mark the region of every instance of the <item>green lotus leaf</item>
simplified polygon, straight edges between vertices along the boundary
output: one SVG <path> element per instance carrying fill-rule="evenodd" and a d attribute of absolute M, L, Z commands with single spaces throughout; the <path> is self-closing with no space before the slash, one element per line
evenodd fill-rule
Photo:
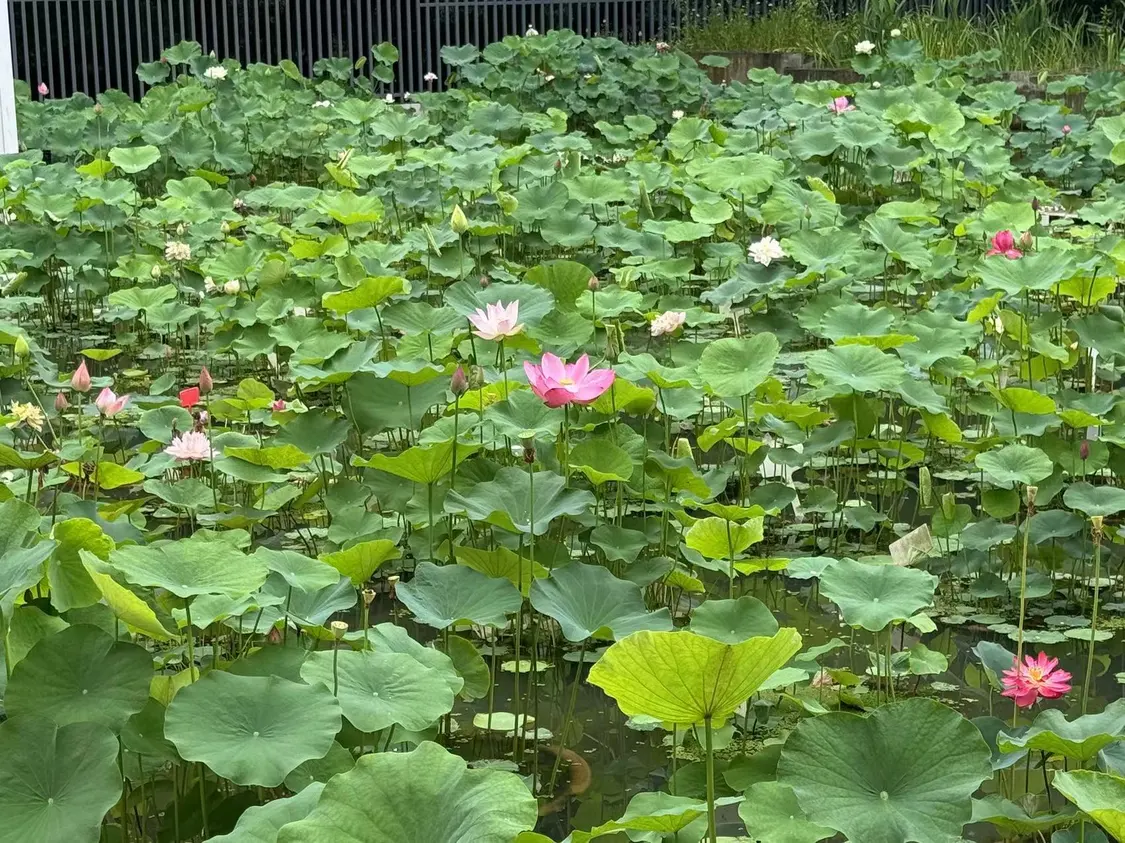
<path fill-rule="evenodd" d="M 215 670 L 179 691 L 168 707 L 165 717 L 165 734 L 185 760 L 202 762 L 218 775 L 237 784 L 277 787 L 300 763 L 325 756 L 341 726 L 340 707 L 330 691 L 319 685 L 302 685 L 276 676 L 264 677 L 239 676 Z"/>
<path fill-rule="evenodd" d="M 457 673 L 465 682 L 460 694 L 463 699 L 472 700 L 484 698 L 489 692 L 492 682 L 490 670 L 482 655 L 471 641 L 458 635 L 450 635 L 443 643 L 443 647 L 451 660 Z"/>
<path fill-rule="evenodd" d="M 425 646 L 410 636 L 402 627 L 385 621 L 370 628 L 365 633 L 367 641 L 376 652 L 389 652 L 407 654 L 422 666 L 438 673 L 444 680 L 454 695 L 462 692 L 465 682 L 459 674 L 453 660 L 443 652 L 432 647 Z"/>
<path fill-rule="evenodd" d="M 491 577 L 506 579 L 519 588 L 526 597 L 534 579 L 548 576 L 548 570 L 536 561 L 527 559 L 504 547 L 498 547 L 493 550 L 457 546 L 454 551 L 457 562 Z"/>
<path fill-rule="evenodd" d="M 80 624 L 65 628 L 39 641 L 15 667 L 9 680 L 5 700 L 6 714 L 14 718 L 22 715 L 40 717 L 64 726 L 71 723 L 85 722 L 98 723 L 117 733 L 129 718 L 145 706 L 153 673 L 152 659 L 142 647 L 122 642 L 115 642 L 111 635 L 94 626 Z"/>
<path fill-rule="evenodd" d="M 151 606 L 133 591 L 121 584 L 114 576 L 114 570 L 106 563 L 90 552 L 83 549 L 78 554 L 91 580 L 98 589 L 102 601 L 110 609 L 114 616 L 126 624 L 128 628 L 159 641 L 169 640 L 174 636 L 165 626 Z"/>
<path fill-rule="evenodd" d="M 843 832 L 851 840 L 867 843 L 954 843 L 962 839 L 962 829 L 972 816 L 972 795 L 982 782 L 992 777 L 990 750 L 976 727 L 957 712 L 937 702 L 925 699 L 915 699 L 884 706 L 866 717 L 837 711 L 802 721 L 786 741 L 778 764 L 777 783 L 791 787 L 810 822 Z"/>
<path fill-rule="evenodd" d="M 321 557 L 322 561 L 349 579 L 356 587 L 360 586 L 369 579 L 380 566 L 389 561 L 399 558 L 401 551 L 394 542 L 387 539 L 377 539 L 358 543 L 343 550 L 325 554 Z"/>
<path fill-rule="evenodd" d="M 973 801 L 972 823 L 989 823 L 1009 833 L 1024 836 L 1033 836 L 1059 826 L 1073 823 L 1075 818 L 1073 810 L 1065 810 L 1059 813 L 1048 813 L 1031 815 L 1020 805 L 996 795 L 991 795 Z"/>
<path fill-rule="evenodd" d="M 340 291 L 324 293 L 322 297 L 323 307 L 341 314 L 347 314 L 360 309 L 374 307 L 394 296 L 409 292 L 410 284 L 404 278 L 392 276 L 365 277 L 355 288 Z"/>
<path fill-rule="evenodd" d="M 419 622 L 442 630 L 463 619 L 479 625 L 503 626 L 507 621 L 507 616 L 516 612 L 522 601 L 522 595 L 511 582 L 503 579 L 494 579 L 473 569 L 460 565 L 437 566 L 424 560 L 417 565 L 413 579 L 396 587 L 398 597 Z"/>
<path fill-rule="evenodd" d="M 1056 773 L 1053 782 L 1055 788 L 1065 797 L 1100 825 L 1117 841 L 1125 841 L 1125 779 L 1110 774 L 1084 770 Z"/>
<path fill-rule="evenodd" d="M 936 577 L 921 570 L 890 565 L 868 564 L 845 558 L 824 570 L 820 577 L 821 589 L 824 596 L 836 603 L 846 623 L 872 631 L 883 630 L 888 624 L 905 620 L 932 603 L 938 581 Z"/>
<path fill-rule="evenodd" d="M 739 808 L 739 815 L 752 839 L 770 841 L 774 843 L 814 843 L 835 836 L 835 830 L 809 822 L 792 788 L 779 782 L 763 781 L 752 784 L 745 792 L 745 798 Z"/>
<path fill-rule="evenodd" d="M 620 639 L 638 630 L 671 630 L 671 618 L 665 606 L 654 612 L 647 611 L 641 590 L 633 583 L 619 579 L 603 566 L 574 562 L 552 570 L 549 578 L 534 580 L 530 590 L 530 601 L 536 610 L 556 620 L 567 640 L 574 642 L 584 641 L 592 637 Z"/>
<path fill-rule="evenodd" d="M 328 651 L 315 652 L 301 667 L 301 677 L 306 682 L 336 689 L 335 694 L 345 718 L 361 732 L 376 732 L 395 724 L 409 731 L 422 731 L 435 723 L 453 708 L 454 696 L 446 682 L 437 671 L 422 667 L 411 656 L 401 653 L 343 650 L 334 654 Z"/>
<path fill-rule="evenodd" d="M 709 343 L 704 350 L 699 363 L 699 375 L 710 390 L 721 397 L 734 398 L 748 395 L 764 382 L 769 375 L 777 358 L 780 346 L 776 336 L 768 332 L 748 338 L 725 338 Z"/>
<path fill-rule="evenodd" d="M 525 470 L 510 467 L 500 469 L 493 480 L 477 484 L 467 491 L 453 490 L 447 494 L 444 504 L 445 512 L 466 515 L 473 520 L 486 521 L 511 532 L 545 534 L 555 519 L 565 515 L 581 516 L 593 507 L 594 497 L 589 491 L 569 489 L 563 477 L 548 471 L 535 472 L 533 478 Z"/>
<path fill-rule="evenodd" d="M 270 571 L 281 576 L 289 586 L 302 591 L 311 593 L 336 585 L 340 577 L 340 572 L 334 567 L 320 560 L 310 558 L 294 551 L 284 550 L 279 551 L 259 546 L 254 553 Z"/>
<path fill-rule="evenodd" d="M 1100 750 L 1118 741 L 1125 741 L 1125 700 L 1116 700 L 1099 713 L 1082 715 L 1071 721 L 1067 721 L 1065 713 L 1058 709 L 1047 709 L 1041 712 L 1030 727 L 1018 733 L 1003 732 L 996 738 L 1000 750 L 1006 753 L 1022 749 L 1038 750 L 1085 762 L 1095 757 Z"/>
<path fill-rule="evenodd" d="M 1094 486 L 1085 482 L 1078 482 L 1068 487 L 1064 493 L 1063 500 L 1066 505 L 1089 516 L 1111 516 L 1125 510 L 1125 490 L 1114 486 Z"/>
<path fill-rule="evenodd" d="M 905 368 L 897 358 L 871 346 L 857 344 L 837 346 L 812 352 L 806 360 L 809 371 L 819 376 L 824 382 L 824 387 L 831 394 L 847 394 L 886 391 L 896 389 L 906 376 Z"/>
<path fill-rule="evenodd" d="M 634 469 L 633 460 L 625 450 L 607 439 L 598 439 L 582 440 L 575 444 L 568 454 L 570 465 L 578 469 L 595 485 L 600 485 L 610 481 L 626 482 L 632 477 Z"/>
<path fill-rule="evenodd" d="M 9 719 L 0 726 L 0 815 L 5 819 L 0 825 L 0 843 L 96 843 L 101 837 L 103 818 L 121 797 L 122 780 L 117 763 L 119 745 L 112 732 L 104 726 L 91 722 L 78 722 L 62 725 L 28 716 Z"/>
<path fill-rule="evenodd" d="M 108 153 L 108 160 L 124 172 L 130 174 L 142 172 L 162 158 L 160 151 L 157 147 L 150 145 L 144 145 L 136 147 L 115 147 L 110 149 Z"/>
<path fill-rule="evenodd" d="M 762 540 L 764 519 L 760 517 L 750 519 L 744 524 L 718 517 L 699 519 L 685 534 L 685 545 L 709 559 L 724 559 L 731 560 L 754 543 Z"/>
<path fill-rule="evenodd" d="M 777 633 L 779 626 L 777 620 L 767 606 L 755 597 L 745 595 L 735 599 L 712 599 L 706 601 L 692 612 L 689 628 L 692 632 L 709 637 L 727 644 L 737 644 L 754 637 L 770 637 Z"/>
<path fill-rule="evenodd" d="M 451 440 L 433 445 L 412 447 L 394 456 L 376 454 L 365 461 L 353 457 L 353 464 L 384 471 L 415 483 L 432 485 L 455 469 L 454 458 L 455 443 Z M 456 453 L 457 465 L 475 452 L 478 447 L 457 442 Z"/>
<path fill-rule="evenodd" d="M 355 759 L 350 752 L 338 743 L 334 742 L 325 757 L 304 762 L 285 778 L 285 788 L 297 794 L 312 785 L 325 783 L 339 773 L 346 772 L 354 767 Z"/>
<path fill-rule="evenodd" d="M 758 637 L 733 645 L 687 631 L 673 632 L 637 632 L 613 644 L 592 668 L 588 680 L 614 698 L 626 716 L 646 715 L 673 724 L 694 725 L 708 719 L 721 722 L 750 697 L 756 689 L 800 649 L 801 637 L 795 630 L 786 628 L 769 637 Z"/>
<path fill-rule="evenodd" d="M 226 834 L 208 838 L 207 843 L 276 843 L 281 828 L 288 824 L 305 818 L 315 807 L 324 788 L 324 784 L 320 782 L 313 782 L 293 796 L 250 807 L 240 816 L 232 831 Z"/>
<path fill-rule="evenodd" d="M 262 586 L 269 571 L 261 558 L 246 555 L 227 543 L 183 540 L 164 542 L 148 546 L 130 545 L 118 548 L 110 554 L 109 563 L 130 582 L 137 585 L 162 588 L 182 599 L 203 594 L 224 594 L 233 598 L 247 595 Z"/>
<path fill-rule="evenodd" d="M 326 786 L 315 809 L 304 819 L 285 826 L 278 835 L 278 843 L 369 843 L 376 840 L 403 843 L 510 843 L 516 835 L 535 826 L 538 813 L 536 801 L 522 781 L 511 773 L 487 769 L 469 770 L 465 761 L 433 743 L 423 742 L 410 753 L 375 753 L 361 757 L 354 768 L 333 778 Z"/>
<path fill-rule="evenodd" d="M 1009 444 L 996 451 L 988 451 L 977 455 L 974 461 L 977 467 L 983 472 L 990 483 L 1001 488 L 1008 489 L 1016 485 L 1033 485 L 1044 480 L 1052 474 L 1054 467 L 1049 457 L 1040 449 L 1018 444 Z"/>
<path fill-rule="evenodd" d="M 114 541 L 104 533 L 100 526 L 87 518 L 72 518 L 56 524 L 52 531 L 52 537 L 58 543 L 47 566 L 47 576 L 51 591 L 51 601 L 56 610 L 63 612 L 92 605 L 101 598 L 101 592 L 88 574 L 80 554 L 84 550 L 103 560 L 107 558 L 115 546 Z"/>

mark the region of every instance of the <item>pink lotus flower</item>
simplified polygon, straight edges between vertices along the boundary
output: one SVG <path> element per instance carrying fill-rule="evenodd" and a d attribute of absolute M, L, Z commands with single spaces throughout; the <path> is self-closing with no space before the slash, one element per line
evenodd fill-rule
<path fill-rule="evenodd" d="M 271 410 L 275 412 L 282 412 L 286 410 L 287 406 L 286 400 L 279 399 L 272 402 L 271 406 Z"/>
<path fill-rule="evenodd" d="M 522 331 L 524 326 L 518 323 L 519 315 L 519 304 L 518 299 L 506 306 L 499 302 L 487 305 L 485 309 L 478 309 L 467 318 L 476 329 L 474 333 L 479 337 L 486 340 L 495 340 L 516 335 Z"/>
<path fill-rule="evenodd" d="M 524 361 L 524 369 L 533 392 L 551 407 L 559 407 L 573 403 L 588 405 L 610 388 L 615 378 L 615 371 L 608 369 L 590 371 L 588 356 L 584 354 L 573 364 L 568 364 L 551 353 L 544 353 L 540 366 Z"/>
<path fill-rule="evenodd" d="M 844 96 L 836 97 L 828 106 L 829 110 L 837 114 L 855 110 L 855 106 L 849 101 L 848 97 Z"/>
<path fill-rule="evenodd" d="M 211 447 L 207 437 L 203 432 L 190 431 L 178 436 L 174 437 L 172 443 L 165 449 L 165 453 L 179 460 L 190 461 L 206 461 L 211 459 Z"/>
<path fill-rule="evenodd" d="M 1050 658 L 1041 651 L 1036 659 L 1029 655 L 1024 657 L 1024 664 L 1020 665 L 1014 660 L 1012 669 L 1003 671 L 1003 696 L 1013 698 L 1019 707 L 1028 707 L 1035 703 L 1039 696 L 1048 699 L 1060 698 L 1071 690 L 1071 674 L 1065 671 L 1056 669 L 1059 663 L 1057 658 Z"/>
<path fill-rule="evenodd" d="M 95 404 L 99 410 L 107 417 L 112 417 L 119 413 L 127 406 L 130 396 L 127 394 L 119 396 L 114 393 L 108 386 L 100 392 L 95 400 Z"/>
<path fill-rule="evenodd" d="M 85 360 L 83 360 L 72 376 L 71 381 L 72 388 L 79 392 L 86 393 L 91 387 L 91 380 Z"/>
<path fill-rule="evenodd" d="M 44 82 L 40 82 L 37 87 L 38 93 L 42 96 L 46 96 L 49 92 L 48 85 Z"/>
<path fill-rule="evenodd" d="M 996 233 L 992 239 L 992 247 L 986 254 L 986 256 L 1002 255 L 1011 260 L 1022 258 L 1023 253 L 1015 247 L 1015 240 L 1011 230 L 1003 230 Z"/>

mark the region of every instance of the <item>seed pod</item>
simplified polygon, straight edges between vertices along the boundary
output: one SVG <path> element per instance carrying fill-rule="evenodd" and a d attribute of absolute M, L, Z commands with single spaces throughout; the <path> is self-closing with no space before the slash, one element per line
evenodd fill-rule
<path fill-rule="evenodd" d="M 348 624 L 343 621 L 332 621 L 330 627 L 334 638 L 338 641 L 342 639 L 348 630 Z"/>

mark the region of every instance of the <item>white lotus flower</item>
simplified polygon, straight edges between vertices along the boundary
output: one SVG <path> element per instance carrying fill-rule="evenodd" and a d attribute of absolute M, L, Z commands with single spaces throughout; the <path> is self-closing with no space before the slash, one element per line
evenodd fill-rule
<path fill-rule="evenodd" d="M 671 115 L 672 119 L 677 120 L 681 120 L 684 116 L 684 112 L 679 109 L 672 111 Z"/>
<path fill-rule="evenodd" d="M 856 54 L 869 55 L 875 50 L 875 44 L 866 39 L 857 43 L 854 48 Z"/>
<path fill-rule="evenodd" d="M 902 35 L 901 29 L 895 28 L 890 31 L 890 37 L 897 38 Z"/>
<path fill-rule="evenodd" d="M 748 256 L 761 265 L 768 266 L 775 260 L 783 259 L 786 255 L 778 240 L 770 236 L 765 236 L 753 244 L 748 249 Z"/>
<path fill-rule="evenodd" d="M 207 68 L 204 72 L 204 77 L 213 80 L 222 80 L 227 78 L 228 74 L 227 68 L 222 65 L 215 65 Z"/>

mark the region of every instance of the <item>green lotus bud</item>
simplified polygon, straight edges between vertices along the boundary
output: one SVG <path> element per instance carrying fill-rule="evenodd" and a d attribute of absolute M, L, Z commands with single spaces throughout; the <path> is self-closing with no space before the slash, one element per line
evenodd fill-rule
<path fill-rule="evenodd" d="M 466 232 L 469 228 L 469 220 L 459 205 L 455 205 L 450 218 L 450 226 L 454 233 L 460 235 Z"/>
<path fill-rule="evenodd" d="M 501 191 L 497 191 L 496 196 L 501 208 L 505 214 L 510 215 L 514 214 L 518 208 L 519 204 L 518 200 L 511 194 Z"/>
<path fill-rule="evenodd" d="M 681 436 L 675 441 L 673 454 L 676 459 L 685 460 L 685 459 L 694 461 L 694 456 L 691 444 L 686 437 Z"/>
<path fill-rule="evenodd" d="M 25 337 L 21 334 L 17 336 L 14 346 L 15 354 L 19 357 L 27 357 L 30 353 L 30 347 Z"/>
<path fill-rule="evenodd" d="M 918 485 L 920 502 L 923 507 L 929 507 L 932 502 L 932 480 L 930 470 L 925 466 L 919 467 L 919 476 Z"/>

